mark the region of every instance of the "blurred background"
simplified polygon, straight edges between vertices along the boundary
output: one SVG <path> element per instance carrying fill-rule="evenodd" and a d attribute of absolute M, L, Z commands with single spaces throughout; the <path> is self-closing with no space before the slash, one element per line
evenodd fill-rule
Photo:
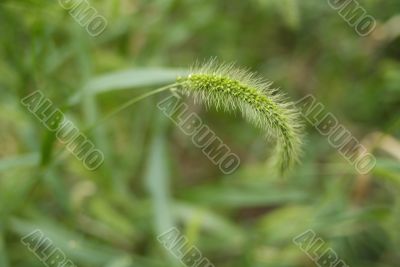
<path fill-rule="evenodd" d="M 291 240 L 308 229 L 314 230 L 350 267 L 379 267 L 400 266 L 400 6 L 399 0 L 359 0 L 360 4 L 378 21 L 375 32 L 362 38 L 325 1 L 315 0 L 217 0 L 91 0 L 90 4 L 109 22 L 105 31 L 97 37 L 91 37 L 56 0 L 0 0 L 0 267 L 44 266 L 19 240 L 23 236 L 38 228 L 79 267 L 182 266 L 157 240 L 157 235 L 175 226 L 216 266 L 239 266 L 309 267 L 316 266 Z M 147 98 L 126 109 L 106 122 L 97 125 L 98 120 L 128 100 L 168 83 L 197 60 L 214 57 L 249 68 L 271 81 L 295 101 L 311 93 L 377 157 L 377 165 L 369 175 L 360 175 L 312 125 L 306 124 L 304 152 L 301 161 L 288 178 L 279 178 L 268 165 L 273 146 L 260 132 L 236 115 L 204 109 L 189 99 L 184 100 L 203 120 L 241 158 L 241 165 L 234 174 L 224 175 L 206 157 L 155 105 L 170 92 Z M 96 123 L 96 127 L 87 135 L 105 155 L 105 163 L 95 171 L 89 171 L 19 102 L 23 97 L 39 89 L 82 130 Z"/>

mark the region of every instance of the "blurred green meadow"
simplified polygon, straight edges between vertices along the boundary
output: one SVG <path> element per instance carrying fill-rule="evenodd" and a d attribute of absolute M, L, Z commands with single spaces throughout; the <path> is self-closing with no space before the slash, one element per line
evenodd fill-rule
<path fill-rule="evenodd" d="M 60 5 L 71 1 L 29 0 L 0 0 L 0 267 L 19 267 L 62 266 L 55 263 L 42 262 L 20 239 L 38 229 L 78 267 L 185 266 L 157 240 L 158 236 L 174 226 L 216 267 L 234 266 L 312 267 L 318 265 L 291 240 L 311 228 L 349 267 L 400 267 L 400 4 L 398 0 L 361 0 L 357 1 L 378 23 L 370 35 L 362 37 L 324 0 L 90 0 L 90 5 L 108 21 L 105 30 L 93 37 Z M 376 157 L 376 166 L 369 174 L 361 174 L 329 144 L 328 138 L 305 120 L 304 150 L 301 160 L 287 177 L 279 177 L 270 164 L 273 144 L 238 114 L 208 109 L 188 98 L 183 101 L 240 157 L 241 164 L 233 174 L 224 175 L 181 130 L 157 108 L 157 103 L 172 93 L 166 92 L 145 98 L 103 122 L 102 118 L 128 101 L 172 82 L 195 62 L 214 57 L 248 68 L 269 80 L 293 102 L 311 94 Z M 37 89 L 83 131 L 88 128 L 87 136 L 104 155 L 104 163 L 94 171 L 89 171 L 20 101 Z"/>

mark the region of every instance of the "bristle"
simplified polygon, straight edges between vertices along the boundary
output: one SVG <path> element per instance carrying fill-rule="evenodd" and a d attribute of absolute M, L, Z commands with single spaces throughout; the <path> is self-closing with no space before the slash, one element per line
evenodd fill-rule
<path fill-rule="evenodd" d="M 292 103 L 287 101 L 285 96 L 277 89 L 270 89 L 272 83 L 261 78 L 252 73 L 247 70 L 237 68 L 233 63 L 229 64 L 219 64 L 214 58 L 202 64 L 196 63 L 192 68 L 189 76 L 179 80 L 182 92 L 188 95 L 194 96 L 196 102 L 202 102 L 208 107 L 230 111 L 239 110 L 245 119 L 259 128 L 263 130 L 268 138 L 274 136 L 277 141 L 276 154 L 277 152 L 277 164 L 281 173 L 286 173 L 298 159 L 301 149 L 301 126 L 299 113 L 294 107 Z"/>

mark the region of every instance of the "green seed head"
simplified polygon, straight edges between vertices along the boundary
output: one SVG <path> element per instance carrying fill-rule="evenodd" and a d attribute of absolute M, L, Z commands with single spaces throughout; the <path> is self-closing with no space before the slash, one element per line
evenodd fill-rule
<path fill-rule="evenodd" d="M 270 88 L 271 83 L 267 82 L 257 77 L 252 73 L 236 68 L 233 64 L 225 65 L 217 64 L 214 59 L 201 66 L 192 67 L 191 74 L 184 78 L 179 78 L 178 82 L 183 93 L 194 96 L 196 100 L 204 103 L 209 107 L 221 108 L 227 111 L 240 110 L 242 114 L 247 120 L 263 130 L 269 137 L 275 137 L 277 142 L 276 151 L 276 160 L 280 173 L 284 173 L 288 171 L 298 159 L 300 152 L 301 142 L 300 133 L 302 128 L 300 122 L 300 117 L 298 112 L 292 103 L 285 101 L 281 94 L 276 90 Z"/>

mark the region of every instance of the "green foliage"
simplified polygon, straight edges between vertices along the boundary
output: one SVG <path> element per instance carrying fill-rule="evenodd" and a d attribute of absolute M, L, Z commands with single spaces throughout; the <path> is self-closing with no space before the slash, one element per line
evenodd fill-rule
<path fill-rule="evenodd" d="M 0 7 L 0 267 L 44 266 L 20 241 L 21 237 L 38 228 L 79 267 L 169 267 L 182 266 L 157 241 L 157 234 L 174 225 L 217 267 L 313 267 L 317 266 L 292 242 L 292 238 L 311 228 L 351 267 L 397 267 L 400 260 L 400 161 L 399 157 L 400 129 L 400 32 L 398 0 L 361 0 L 357 1 L 378 21 L 377 29 L 369 36 L 361 38 L 324 0 L 237 0 L 227 1 L 205 0 L 89 0 L 90 4 L 108 20 L 108 27 L 102 35 L 93 39 L 55 0 L 2 0 Z M 228 109 L 239 113 L 245 97 L 251 102 L 244 105 L 267 104 L 289 103 L 271 98 L 284 92 L 293 102 L 310 93 L 377 157 L 377 165 L 370 175 L 359 175 L 312 126 L 306 126 L 301 164 L 294 165 L 287 179 L 280 179 L 270 164 L 270 159 L 276 152 L 255 127 L 250 127 L 241 117 L 196 105 L 189 96 L 186 100 L 191 110 L 196 112 L 241 159 L 241 166 L 234 174 L 225 177 L 156 106 L 163 95 L 142 99 L 106 121 L 101 119 L 127 101 L 153 92 L 154 88 L 175 82 L 177 76 L 186 77 L 191 71 L 179 69 L 190 65 L 196 60 L 215 56 L 223 62 L 237 62 L 237 66 L 246 66 L 274 82 L 274 90 L 259 86 L 234 75 L 228 77 L 233 89 L 244 86 L 248 94 L 231 101 Z M 105 164 L 94 172 L 87 171 L 41 123 L 20 104 L 21 98 L 39 89 L 82 130 L 92 127 L 87 136 L 105 153 Z M 202 79 L 226 83 L 227 81 L 209 73 L 203 73 Z M 224 109 L 225 101 L 205 105 Z M 258 101 L 250 101 L 254 95 L 260 97 Z M 217 98 L 227 100 L 224 93 Z"/>

